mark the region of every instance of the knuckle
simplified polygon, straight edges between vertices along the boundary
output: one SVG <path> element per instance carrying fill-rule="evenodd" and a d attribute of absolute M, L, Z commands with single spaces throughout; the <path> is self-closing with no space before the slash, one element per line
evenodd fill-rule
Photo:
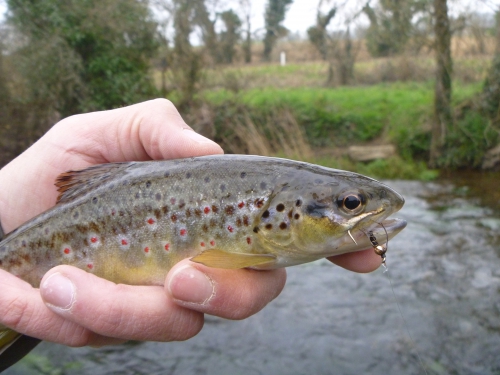
<path fill-rule="evenodd" d="M 28 312 L 29 306 L 27 299 L 22 296 L 16 296 L 5 305 L 2 314 L 2 323 L 12 329 L 17 330 L 25 325 L 26 320 L 29 320 Z"/>

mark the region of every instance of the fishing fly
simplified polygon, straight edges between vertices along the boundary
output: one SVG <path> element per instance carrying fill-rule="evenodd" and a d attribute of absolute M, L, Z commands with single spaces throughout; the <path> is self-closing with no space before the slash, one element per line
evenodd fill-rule
<path fill-rule="evenodd" d="M 382 264 L 387 270 L 386 263 L 386 253 L 388 249 L 388 245 L 389 237 L 387 231 L 382 223 L 378 223 L 384 230 L 384 231 L 386 235 L 386 241 L 384 245 L 380 245 L 377 240 L 374 234 L 371 230 L 368 232 L 368 236 L 376 254 L 380 256 L 382 260 Z"/>

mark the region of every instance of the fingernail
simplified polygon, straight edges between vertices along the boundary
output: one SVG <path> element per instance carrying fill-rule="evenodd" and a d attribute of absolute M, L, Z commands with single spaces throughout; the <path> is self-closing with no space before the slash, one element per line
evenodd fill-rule
<path fill-rule="evenodd" d="M 199 143 L 214 143 L 213 141 L 199 134 L 192 130 L 188 129 L 183 129 L 185 135 L 191 139 Z"/>
<path fill-rule="evenodd" d="M 68 278 L 59 273 L 54 273 L 44 280 L 40 288 L 42 296 L 45 302 L 49 307 L 53 307 L 64 310 L 70 310 L 75 300 L 75 286 Z"/>
<path fill-rule="evenodd" d="M 181 268 L 174 273 L 170 279 L 168 287 L 174 299 L 184 302 L 198 304 L 206 304 L 215 294 L 213 281 L 206 275 L 197 269 L 188 265 Z"/>

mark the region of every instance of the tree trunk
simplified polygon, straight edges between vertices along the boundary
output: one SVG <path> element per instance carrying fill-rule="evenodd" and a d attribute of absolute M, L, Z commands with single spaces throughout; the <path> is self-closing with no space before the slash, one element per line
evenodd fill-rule
<path fill-rule="evenodd" d="M 448 127 L 452 122 L 451 103 L 451 96 L 452 82 L 451 78 L 452 72 L 451 45 L 451 36 L 447 5 L 447 0 L 434 0 L 434 11 L 435 15 L 434 26 L 435 35 L 436 71 L 436 76 L 434 106 L 434 117 L 432 127 L 432 135 L 430 151 L 430 165 L 434 167 L 438 164 L 438 160 L 442 154 L 446 136 L 446 131 Z"/>
<path fill-rule="evenodd" d="M 496 44 L 495 55 L 489 72 L 484 84 L 483 93 L 483 102 L 482 104 L 485 112 L 492 120 L 494 124 L 500 123 L 500 10 L 497 11 L 496 36 Z"/>
<path fill-rule="evenodd" d="M 245 40 L 243 44 L 244 60 L 246 64 L 251 63 L 252 56 L 251 54 L 251 50 L 252 40 L 251 33 L 250 18 L 250 14 L 247 14 L 246 19 L 247 27 Z"/>

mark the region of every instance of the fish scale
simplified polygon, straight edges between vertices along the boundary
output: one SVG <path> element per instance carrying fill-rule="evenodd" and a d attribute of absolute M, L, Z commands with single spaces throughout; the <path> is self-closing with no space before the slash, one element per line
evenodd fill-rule
<path fill-rule="evenodd" d="M 372 247 L 372 241 L 386 242 L 405 227 L 406 221 L 387 218 L 402 207 L 404 200 L 398 193 L 382 183 L 358 174 L 285 159 L 237 155 L 218 155 L 175 160 L 105 164 L 61 174 L 56 183 L 60 195 L 55 206 L 19 227 L 0 241 L 0 268 L 38 287 L 43 276 L 50 268 L 62 264 L 72 265 L 114 282 L 144 285 L 163 284 L 166 274 L 176 263 L 185 258 L 212 267 L 232 269 L 239 268 L 270 269 L 303 263 L 334 255 L 363 250 Z M 15 362 L 36 345 L 37 341 L 0 326 L 0 371 Z"/>
<path fill-rule="evenodd" d="M 373 197 L 365 207 L 385 206 L 383 219 L 402 205 L 402 198 L 388 187 L 372 179 L 356 174 L 283 159 L 235 155 L 224 155 L 165 161 L 104 164 L 81 171 L 64 173 L 59 177 L 57 185 L 61 194 L 57 205 L 14 231 L 0 245 L 0 266 L 37 287 L 45 271 L 58 264 L 73 265 L 113 281 L 131 284 L 161 284 L 170 268 L 181 259 L 216 249 L 212 254 L 231 254 L 270 255 L 276 259 L 268 265 L 250 264 L 260 268 L 271 268 L 295 264 L 325 256 L 360 249 L 344 243 L 335 246 L 332 241 L 322 241 L 331 247 L 330 253 L 308 254 L 305 246 L 316 243 L 315 233 L 323 227 L 319 220 L 315 219 L 322 207 L 333 212 L 339 208 L 334 206 L 335 198 L 339 191 L 364 189 L 366 196 Z M 332 238 L 341 239 L 348 228 L 339 224 L 350 216 L 333 214 L 336 218 L 329 224 Z"/>

